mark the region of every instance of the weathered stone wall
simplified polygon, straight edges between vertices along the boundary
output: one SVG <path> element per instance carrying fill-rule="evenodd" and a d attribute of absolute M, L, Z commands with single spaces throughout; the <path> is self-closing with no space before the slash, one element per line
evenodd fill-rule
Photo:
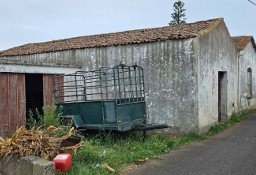
<path fill-rule="evenodd" d="M 28 64 L 54 66 L 81 67 L 82 70 L 91 70 L 96 69 L 102 66 L 113 66 L 120 63 L 131 65 L 137 64 L 144 68 L 146 94 L 147 110 L 149 118 L 149 122 L 166 123 L 172 127 L 171 132 L 180 134 L 192 132 L 203 131 L 218 121 L 218 71 L 227 72 L 227 115 L 231 115 L 234 112 L 238 111 L 239 102 L 238 97 L 238 68 L 237 53 L 234 44 L 224 23 L 221 23 L 210 31 L 196 38 L 180 40 L 169 40 L 149 43 L 145 43 L 81 49 L 24 56 L 20 56 L 8 58 L 10 63 Z"/>
<path fill-rule="evenodd" d="M 209 32 L 197 38 L 198 42 L 195 42 L 195 50 L 197 50 L 198 56 L 198 76 L 198 96 L 199 118 L 199 131 L 204 131 L 214 124 L 218 122 L 218 71 L 226 72 L 227 76 L 227 97 L 226 101 L 227 107 L 227 115 L 230 116 L 233 112 L 237 112 L 239 107 L 238 98 L 238 69 L 237 52 L 233 41 L 231 38 L 225 23 L 221 23 L 216 27 Z"/>
<path fill-rule="evenodd" d="M 245 47 L 245 49 L 239 53 L 239 91 L 240 105 L 240 109 L 241 111 L 246 109 L 251 108 L 256 106 L 256 61 L 256 53 L 251 42 Z M 250 68 L 252 69 L 252 96 L 250 97 L 249 98 L 248 81 L 247 69 Z"/>
<path fill-rule="evenodd" d="M 25 65 L 54 66 L 61 65 L 81 67 L 84 70 L 91 70 L 96 69 L 102 66 L 113 66 L 120 63 L 131 65 L 136 64 L 144 68 L 146 94 L 147 110 L 150 122 L 165 123 L 173 127 L 171 128 L 172 132 L 179 133 L 186 133 L 196 131 L 198 121 L 197 96 L 197 68 L 196 64 L 197 59 L 193 58 L 194 54 L 192 43 L 193 39 L 188 39 L 184 40 L 171 40 L 148 43 L 135 44 L 93 48 L 56 52 L 39 54 L 24 56 L 8 57 L 8 64 L 16 63 Z"/>
<path fill-rule="evenodd" d="M 77 67 L 80 65 L 76 58 L 74 54 L 76 52 L 73 50 L 67 50 L 69 51 L 53 52 L 45 53 L 29 55 L 12 56 L 8 56 L 0 57 L 0 64 L 9 64 L 22 65 L 41 66 L 60 66 L 73 67 Z"/>
<path fill-rule="evenodd" d="M 192 45 L 193 39 L 189 39 L 185 40 L 171 40 L 149 43 L 127 45 L 106 47 L 77 50 L 75 54 L 78 59 L 76 60 L 81 60 L 83 70 L 90 70 L 95 69 L 101 66 L 112 66 L 116 64 L 123 63 L 128 65 L 132 65 L 136 64 L 142 66 L 144 69 L 146 94 L 147 110 L 149 116 L 150 122 L 165 123 L 172 126 L 172 132 L 179 133 L 186 133 L 196 131 L 198 119 L 197 102 L 197 72 L 196 59 L 193 58 L 194 53 Z"/>
<path fill-rule="evenodd" d="M 18 158 L 14 153 L 13 155 L 5 157 L 0 157 L 0 175 L 54 175 L 55 173 L 55 165 L 53 162 L 45 160 L 35 156 L 30 156 L 22 158 Z"/>

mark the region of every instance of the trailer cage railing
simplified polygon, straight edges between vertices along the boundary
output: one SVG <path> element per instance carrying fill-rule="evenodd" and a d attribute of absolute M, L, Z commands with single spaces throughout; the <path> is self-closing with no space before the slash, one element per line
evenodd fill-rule
<path fill-rule="evenodd" d="M 55 103 L 70 103 L 88 101 L 102 101 L 115 100 L 116 104 L 120 105 L 132 103 L 145 102 L 144 79 L 143 68 L 136 65 L 128 66 L 121 64 L 113 67 L 102 67 L 96 70 L 90 71 L 78 71 L 72 74 L 58 75 L 55 76 L 55 86 L 54 91 Z M 62 79 L 62 81 L 59 80 Z"/>

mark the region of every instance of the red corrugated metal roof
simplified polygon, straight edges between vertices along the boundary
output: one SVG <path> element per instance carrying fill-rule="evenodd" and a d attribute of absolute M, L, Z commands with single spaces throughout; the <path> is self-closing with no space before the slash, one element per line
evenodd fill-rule
<path fill-rule="evenodd" d="M 194 23 L 190 23 L 179 25 L 168 26 L 159 28 L 152 28 L 126 31 L 122 32 L 103 34 L 98 35 L 84 36 L 52 41 L 37 43 L 26 44 L 21 46 L 16 47 L 0 52 L 0 56 L 6 56 L 25 55 L 43 53 L 50 52 L 67 50 L 88 48 L 109 46 L 130 44 L 137 43 L 142 43 L 158 41 L 170 39 L 183 39 L 196 37 L 203 33 L 207 32 L 222 21 L 224 21 L 223 18 L 217 18 L 204 21 L 199 21 Z"/>

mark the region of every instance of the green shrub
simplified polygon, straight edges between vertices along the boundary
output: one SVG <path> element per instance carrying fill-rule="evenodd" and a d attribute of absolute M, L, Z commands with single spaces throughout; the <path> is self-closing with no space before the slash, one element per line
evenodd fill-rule
<path fill-rule="evenodd" d="M 43 114 L 45 115 L 40 114 L 39 110 L 37 108 L 34 113 L 32 110 L 29 110 L 29 112 L 28 116 L 26 120 L 26 127 L 27 129 L 38 128 L 43 126 L 46 128 L 50 126 L 59 127 L 60 125 L 60 117 L 62 114 L 62 107 L 58 107 L 54 105 L 54 102 L 52 105 L 43 107 Z"/>
<path fill-rule="evenodd" d="M 44 122 L 43 120 L 44 120 L 42 115 L 39 112 L 37 108 L 35 111 L 35 116 L 32 110 L 29 110 L 29 112 L 28 116 L 26 120 L 26 128 L 28 129 L 37 128 L 42 126 Z"/>
<path fill-rule="evenodd" d="M 61 107 L 59 108 L 53 104 L 52 105 L 43 107 L 44 115 L 44 125 L 46 128 L 50 126 L 54 126 L 56 127 L 60 126 L 60 117 L 62 114 L 62 109 Z"/>

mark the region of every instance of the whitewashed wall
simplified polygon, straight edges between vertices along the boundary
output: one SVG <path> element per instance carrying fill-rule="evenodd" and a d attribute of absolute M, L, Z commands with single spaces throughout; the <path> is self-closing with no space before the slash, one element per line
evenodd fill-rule
<path fill-rule="evenodd" d="M 203 35 L 198 38 L 198 44 L 195 45 L 196 49 L 194 49 L 198 51 L 198 68 L 199 72 L 198 83 L 198 91 L 199 123 L 199 131 L 205 131 L 212 125 L 218 123 L 218 71 L 227 71 L 227 115 L 230 117 L 233 112 L 237 112 L 239 108 L 238 93 L 238 60 L 236 48 L 225 24 L 221 23 L 215 28 L 209 32 Z"/>
<path fill-rule="evenodd" d="M 251 42 L 245 47 L 246 48 L 242 51 L 240 51 L 239 56 L 239 88 L 240 106 L 240 111 L 251 108 L 256 106 L 256 53 Z M 252 70 L 252 97 L 250 98 L 248 98 L 248 88 L 247 83 L 248 85 L 247 70 L 249 68 L 253 69 Z"/>
<path fill-rule="evenodd" d="M 76 58 L 81 61 L 83 70 L 90 70 L 95 69 L 101 66 L 113 66 L 120 63 L 123 63 L 127 65 L 132 65 L 136 64 L 144 68 L 147 110 L 149 118 L 149 122 L 154 123 L 166 123 L 171 126 L 171 131 L 177 133 L 185 133 L 197 131 L 198 114 L 197 103 L 197 72 L 196 59 L 192 58 L 194 54 L 192 46 L 193 39 L 188 39 L 186 40 L 170 40 L 151 43 L 146 43 L 129 45 L 95 48 L 80 50 L 76 50 Z"/>
<path fill-rule="evenodd" d="M 171 126 L 170 131 L 174 133 L 178 133 L 182 134 L 192 132 L 204 131 L 218 121 L 218 71 L 226 71 L 228 78 L 227 111 L 229 116 L 234 112 L 239 111 L 238 70 L 238 64 L 237 53 L 234 44 L 224 23 L 221 23 L 215 28 L 199 37 L 195 38 L 179 40 L 170 40 L 147 43 L 134 44 L 72 50 L 39 54 L 25 56 L 21 56 L 1 58 L 0 62 L 7 62 L 11 64 L 15 63 L 45 66 L 64 66 L 77 68 L 78 67 L 85 71 L 97 69 L 102 66 L 113 66 L 120 63 L 131 65 L 135 64 L 144 67 L 147 110 L 150 123 L 166 123 Z M 256 71 L 252 67 L 254 76 Z"/>
<path fill-rule="evenodd" d="M 120 63 L 131 65 L 135 64 L 144 67 L 147 110 L 149 118 L 149 122 L 154 123 L 166 123 L 171 126 L 170 130 L 174 133 L 183 133 L 196 132 L 198 124 L 197 89 L 197 59 L 194 58 L 193 41 L 195 39 L 185 39 L 183 40 L 169 40 L 150 43 L 146 43 L 117 46 L 92 48 L 54 52 L 40 54 L 11 57 L 6 57 L 0 58 L 0 62 L 4 63 L 43 66 L 63 66 L 76 68 L 80 67 L 85 71 L 97 69 L 102 66 L 113 66 Z"/>

